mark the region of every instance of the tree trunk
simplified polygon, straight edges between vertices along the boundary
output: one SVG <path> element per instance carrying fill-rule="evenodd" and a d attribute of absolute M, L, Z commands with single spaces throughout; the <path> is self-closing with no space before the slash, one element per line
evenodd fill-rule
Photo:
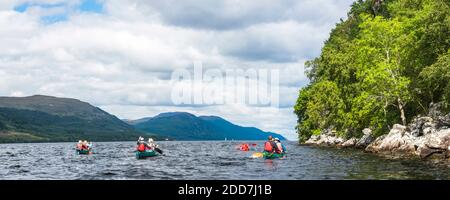
<path fill-rule="evenodd" d="M 400 98 L 397 99 L 398 103 L 398 107 L 400 111 L 400 116 L 402 121 L 402 125 L 406 126 L 406 119 L 404 110 L 403 105 L 403 103 Z"/>

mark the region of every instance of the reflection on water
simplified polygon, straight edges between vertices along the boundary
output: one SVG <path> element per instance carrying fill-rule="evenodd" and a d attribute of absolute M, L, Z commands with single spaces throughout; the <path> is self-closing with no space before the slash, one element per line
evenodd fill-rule
<path fill-rule="evenodd" d="M 206 142 L 186 142 L 170 141 L 159 143 L 164 151 L 164 155 L 142 160 L 136 160 L 134 153 L 134 142 L 122 142 L 94 143 L 94 155 L 76 155 L 73 143 L 27 144 L 0 144 L 0 179 L 271 179 L 412 179 L 450 179 L 450 173 L 449 166 L 436 165 L 415 160 L 388 160 L 372 154 L 368 154 L 358 150 L 322 148 L 299 146 L 294 142 L 287 143 L 288 155 L 283 159 L 269 160 L 250 158 L 255 151 L 245 152 L 235 150 L 239 142 Z M 261 150 L 263 141 L 258 141 L 256 146 L 253 150 Z"/>

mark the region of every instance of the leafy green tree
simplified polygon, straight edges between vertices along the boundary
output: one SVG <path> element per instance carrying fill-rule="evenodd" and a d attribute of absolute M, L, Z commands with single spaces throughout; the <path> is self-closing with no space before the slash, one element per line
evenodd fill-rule
<path fill-rule="evenodd" d="M 394 106 L 398 108 L 402 124 L 406 125 L 405 105 L 412 99 L 408 88 L 410 82 L 409 78 L 403 75 L 404 67 L 401 62 L 404 56 L 402 49 L 404 41 L 408 41 L 407 35 L 403 34 L 402 24 L 397 19 L 388 20 L 378 16 L 374 18 L 366 17 L 364 21 L 360 26 L 362 30 L 360 37 L 357 41 L 358 52 L 357 63 L 360 68 L 358 72 L 358 79 L 361 79 L 361 86 L 363 90 L 369 92 L 369 98 L 374 98 L 384 103 L 383 109 L 386 116 L 388 106 Z"/>
<path fill-rule="evenodd" d="M 301 91 L 301 95 L 295 108 L 295 112 L 301 117 L 301 121 L 306 121 L 303 125 L 299 126 L 298 130 L 300 138 L 308 137 L 315 133 L 320 133 L 321 130 L 328 128 L 336 128 L 336 126 L 343 126 L 339 116 L 343 113 L 343 102 L 340 96 L 340 90 L 334 82 L 330 81 L 320 81 L 311 87 Z"/>
<path fill-rule="evenodd" d="M 450 51 L 440 57 L 437 62 L 423 69 L 420 75 L 421 79 L 421 83 L 427 88 L 428 88 L 427 92 L 432 103 L 442 101 L 446 102 L 450 102 Z"/>
<path fill-rule="evenodd" d="M 419 114 L 427 114 L 430 103 L 437 102 L 443 102 L 449 105 L 450 93 L 450 60 L 449 56 L 450 40 L 450 1 L 446 0 L 358 0 L 353 4 L 346 20 L 341 20 L 331 32 L 329 39 L 325 43 L 320 56 L 305 63 L 307 77 L 311 80 L 310 85 L 300 90 L 298 99 L 294 110 L 298 117 L 297 129 L 300 141 L 306 140 L 313 134 L 320 134 L 322 130 L 331 127 L 335 128 L 344 137 L 360 137 L 362 128 L 370 127 L 375 135 L 385 134 L 390 126 L 395 123 L 407 124 L 410 119 Z"/>

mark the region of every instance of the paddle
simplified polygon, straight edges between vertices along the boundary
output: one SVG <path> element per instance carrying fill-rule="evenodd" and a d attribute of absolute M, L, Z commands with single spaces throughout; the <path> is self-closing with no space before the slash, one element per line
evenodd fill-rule
<path fill-rule="evenodd" d="M 157 147 L 153 148 L 155 149 L 155 151 L 161 154 L 163 154 L 163 151 Z"/>
<path fill-rule="evenodd" d="M 259 152 L 255 152 L 257 153 L 253 153 L 251 157 L 254 158 L 259 158 L 263 157 L 263 153 Z"/>

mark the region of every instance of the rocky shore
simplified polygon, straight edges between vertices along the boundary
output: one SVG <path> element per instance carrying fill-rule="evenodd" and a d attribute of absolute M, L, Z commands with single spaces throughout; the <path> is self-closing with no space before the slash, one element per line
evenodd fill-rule
<path fill-rule="evenodd" d="M 435 109 L 430 109 L 428 116 L 418 116 L 411 121 L 407 126 L 396 124 L 392 127 L 389 133 L 376 138 L 372 134 L 371 129 L 367 128 L 363 130 L 363 136 L 360 138 L 355 138 L 345 139 L 337 136 L 333 130 L 329 129 L 323 131 L 322 134 L 312 136 L 304 143 L 308 145 L 326 146 L 342 148 L 359 148 L 369 152 L 386 155 L 405 157 L 419 157 L 423 159 L 430 158 L 436 158 L 450 161 L 450 113 L 445 115 Z"/>

